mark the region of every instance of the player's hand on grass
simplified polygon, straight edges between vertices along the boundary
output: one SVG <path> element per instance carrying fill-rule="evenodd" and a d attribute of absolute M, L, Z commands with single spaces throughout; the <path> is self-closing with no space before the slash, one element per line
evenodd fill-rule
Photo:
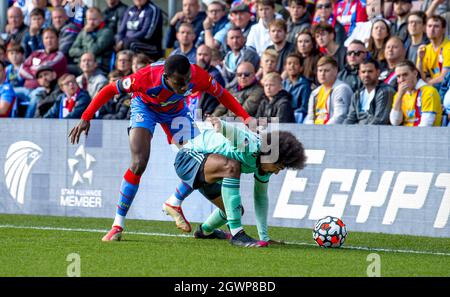
<path fill-rule="evenodd" d="M 70 142 L 73 144 L 75 144 L 79 143 L 79 139 L 84 130 L 84 132 L 87 138 L 90 127 L 90 122 L 85 120 L 80 120 L 79 124 L 73 128 L 69 134 Z"/>
<path fill-rule="evenodd" d="M 216 132 L 221 132 L 222 128 L 222 124 L 220 118 L 212 116 L 209 116 L 205 119 L 211 123 Z"/>

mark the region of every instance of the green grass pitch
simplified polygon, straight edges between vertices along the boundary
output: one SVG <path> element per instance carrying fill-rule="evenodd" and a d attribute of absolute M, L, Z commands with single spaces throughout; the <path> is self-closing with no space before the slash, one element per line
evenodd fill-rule
<path fill-rule="evenodd" d="M 0 215 L 0 276 L 66 276 L 68 267 L 67 255 L 77 253 L 80 257 L 81 276 L 130 276 L 201 277 L 214 276 L 218 277 L 261 276 L 277 277 L 282 276 L 367 276 L 367 269 L 371 263 L 369 255 L 375 253 L 379 255 L 381 276 L 450 276 L 450 238 L 436 238 L 352 232 L 350 231 L 343 249 L 326 249 L 315 246 L 309 229 L 270 227 L 270 233 L 273 238 L 283 240 L 289 243 L 282 245 L 273 245 L 267 248 L 254 249 L 235 247 L 225 241 L 193 239 L 192 234 L 182 235 L 172 222 L 128 220 L 126 231 L 121 242 L 101 243 L 102 231 L 110 227 L 113 219 L 76 218 L 20 215 Z M 245 226 L 250 235 L 256 236 L 255 226 Z M 194 222 L 193 229 L 198 225 Z"/>

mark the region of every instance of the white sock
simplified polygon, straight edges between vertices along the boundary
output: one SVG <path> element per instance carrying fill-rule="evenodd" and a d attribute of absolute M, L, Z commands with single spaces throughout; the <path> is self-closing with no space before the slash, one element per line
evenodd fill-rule
<path fill-rule="evenodd" d="M 234 236 L 240 231 L 243 230 L 243 227 L 237 227 L 239 228 L 231 229 L 230 227 L 230 231 L 233 237 Z"/>
<path fill-rule="evenodd" d="M 116 214 L 115 219 L 113 223 L 113 226 L 119 226 L 123 228 L 125 227 L 125 216 L 122 216 L 118 214 Z"/>
<path fill-rule="evenodd" d="M 167 199 L 166 203 L 173 206 L 181 206 L 181 205 L 183 201 L 179 199 L 174 195 L 173 194 Z"/>

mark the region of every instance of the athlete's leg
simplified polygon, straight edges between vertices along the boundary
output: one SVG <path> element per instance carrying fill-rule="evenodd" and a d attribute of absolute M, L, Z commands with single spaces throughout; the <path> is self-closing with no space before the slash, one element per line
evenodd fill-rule
<path fill-rule="evenodd" d="M 156 122 L 154 113 L 137 97 L 132 99 L 131 110 L 131 115 L 129 133 L 129 141 L 131 156 L 131 164 L 124 174 L 122 182 L 120 186 L 119 199 L 117 205 L 116 214 L 111 231 L 103 237 L 102 241 L 109 241 L 120 240 L 122 231 L 125 226 L 125 218 L 130 207 L 138 190 L 141 176 L 146 169 L 150 154 L 150 145 Z"/>
<path fill-rule="evenodd" d="M 149 130 L 145 128 L 138 128 L 140 127 L 131 129 L 129 139 L 131 155 L 131 162 L 130 166 L 125 173 L 120 187 L 119 198 L 117 205 L 116 213 L 112 228 L 102 239 L 104 241 L 113 241 L 121 239 L 121 234 L 125 226 L 125 220 L 127 213 L 130 208 L 139 187 L 140 179 L 146 168 L 149 159 L 150 151 L 150 144 L 152 136 Z"/>
<path fill-rule="evenodd" d="M 241 172 L 240 170 L 241 164 L 237 161 L 218 154 L 210 154 L 207 159 L 204 166 L 204 178 L 207 183 L 210 184 L 222 179 L 222 185 L 221 190 L 226 217 L 232 236 L 230 242 L 235 245 L 249 247 L 258 247 L 267 246 L 267 244 L 263 242 L 254 239 L 245 234 L 244 230 L 241 223 L 242 209 L 240 191 L 240 178 Z M 215 217 L 210 220 L 219 219 L 220 215 L 224 221 L 223 214 L 221 214 L 219 209 Z"/>
<path fill-rule="evenodd" d="M 117 206 L 116 218 L 113 225 L 124 227 L 124 220 L 136 194 L 138 189 L 141 175 L 143 174 L 147 166 L 150 154 L 150 144 L 152 136 L 149 129 L 137 127 L 130 130 L 129 142 L 131 154 L 131 163 L 129 168 L 126 172 L 122 181 L 120 189 L 120 197 Z"/>
<path fill-rule="evenodd" d="M 161 123 L 161 126 L 166 134 L 169 143 L 174 144 L 179 148 L 189 140 L 195 137 L 200 133 L 188 109 L 185 108 L 176 114 L 171 116 L 169 119 Z M 185 232 L 190 232 L 191 228 L 190 224 L 185 218 L 181 207 L 182 203 L 193 191 L 193 187 L 185 182 L 181 181 L 178 185 L 174 192 L 163 204 L 163 211 L 174 218 L 175 221 L 178 228 Z"/>

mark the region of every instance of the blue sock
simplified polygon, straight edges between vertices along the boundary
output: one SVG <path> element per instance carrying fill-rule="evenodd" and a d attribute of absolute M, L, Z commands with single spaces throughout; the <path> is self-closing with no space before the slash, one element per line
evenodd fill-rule
<path fill-rule="evenodd" d="M 181 181 L 179 185 L 177 187 L 174 193 L 166 202 L 171 205 L 174 206 L 180 206 L 185 198 L 189 196 L 193 191 L 193 190 L 190 186 L 185 183 Z"/>
<path fill-rule="evenodd" d="M 115 221 L 113 225 L 118 225 L 124 228 L 124 219 L 131 205 L 138 190 L 139 186 L 140 176 L 135 175 L 129 168 L 125 174 L 121 184 L 120 190 L 120 194 L 119 199 L 117 204 L 116 217 Z"/>

